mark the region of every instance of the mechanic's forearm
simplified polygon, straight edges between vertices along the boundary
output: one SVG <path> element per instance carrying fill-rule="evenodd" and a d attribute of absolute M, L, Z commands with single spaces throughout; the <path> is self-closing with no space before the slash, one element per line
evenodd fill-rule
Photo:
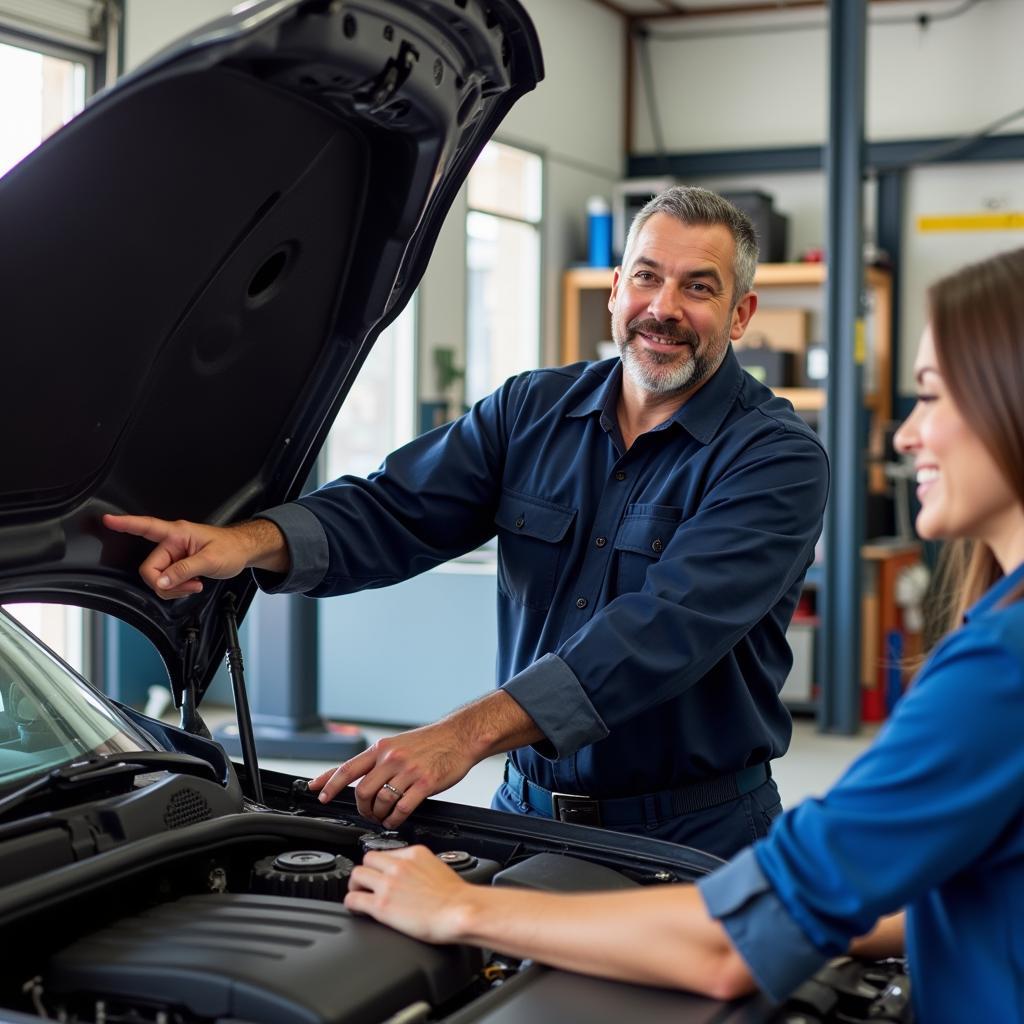
<path fill-rule="evenodd" d="M 499 952 L 587 974 L 656 985 L 687 989 L 726 1000 L 754 991 L 756 987 L 746 965 L 730 943 L 723 927 L 709 916 L 699 892 L 689 884 L 610 893 L 561 895 L 472 886 L 462 897 L 455 940 L 480 945 Z"/>
<path fill-rule="evenodd" d="M 869 959 L 881 959 L 887 957 L 903 955 L 905 948 L 905 913 L 901 911 L 895 914 L 879 919 L 874 928 L 864 936 L 853 940 L 849 950 L 852 955 Z"/>
<path fill-rule="evenodd" d="M 280 574 L 286 574 L 291 566 L 290 554 L 284 534 L 276 524 L 268 519 L 254 519 L 232 525 L 230 529 L 245 548 L 247 568 L 258 569 Z"/>
<path fill-rule="evenodd" d="M 510 696 L 502 690 L 498 690 L 457 710 L 443 720 L 444 724 L 450 725 L 459 735 L 463 748 L 473 754 L 475 761 L 539 741 L 545 737 L 527 712 Z"/>

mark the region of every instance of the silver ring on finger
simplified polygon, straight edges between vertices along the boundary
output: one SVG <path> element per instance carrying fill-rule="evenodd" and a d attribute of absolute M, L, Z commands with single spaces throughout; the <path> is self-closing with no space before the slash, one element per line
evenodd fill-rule
<path fill-rule="evenodd" d="M 381 788 L 393 794 L 396 798 L 396 800 L 401 800 L 404 795 L 404 792 L 386 781 Z"/>

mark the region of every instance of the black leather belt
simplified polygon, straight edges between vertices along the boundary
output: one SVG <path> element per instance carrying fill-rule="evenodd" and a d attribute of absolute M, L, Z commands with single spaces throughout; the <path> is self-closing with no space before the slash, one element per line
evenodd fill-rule
<path fill-rule="evenodd" d="M 616 828 L 672 818 L 709 808 L 738 798 L 756 789 L 772 776 L 768 762 L 752 766 L 730 775 L 694 783 L 675 789 L 631 797 L 600 799 L 582 795 L 552 792 L 527 779 L 511 761 L 506 761 L 504 780 L 518 799 L 539 814 L 568 823 Z"/>

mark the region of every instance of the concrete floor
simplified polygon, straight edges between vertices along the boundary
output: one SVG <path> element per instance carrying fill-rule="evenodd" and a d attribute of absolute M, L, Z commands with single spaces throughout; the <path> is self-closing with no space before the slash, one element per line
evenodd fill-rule
<path fill-rule="evenodd" d="M 824 735 L 818 732 L 812 720 L 801 718 L 795 720 L 793 741 L 787 755 L 773 762 L 772 769 L 785 807 L 789 808 L 809 796 L 820 795 L 838 778 L 848 765 L 870 744 L 877 727 L 866 727 L 855 737 Z M 463 780 L 445 793 L 443 799 L 475 806 L 488 806 L 493 792 L 501 780 L 505 757 L 495 756 L 476 765 Z M 337 767 L 337 762 L 315 760 L 290 760 L 260 757 L 260 766 L 304 778 L 319 774 L 329 767 Z M 235 718 L 232 709 L 203 707 L 204 717 L 211 729 Z M 399 731 L 376 726 L 364 726 L 363 731 L 369 742 Z"/>

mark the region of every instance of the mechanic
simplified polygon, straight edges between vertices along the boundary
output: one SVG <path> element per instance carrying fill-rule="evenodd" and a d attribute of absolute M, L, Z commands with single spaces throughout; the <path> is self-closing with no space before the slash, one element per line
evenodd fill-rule
<path fill-rule="evenodd" d="M 245 524 L 223 528 L 129 516 L 106 516 L 107 525 L 157 542 L 140 572 L 157 593 L 170 599 L 198 591 L 201 577 L 227 578 L 251 566 L 265 591 L 327 596 L 396 583 L 499 536 L 497 690 L 433 724 L 383 740 L 310 784 L 325 802 L 354 781 L 358 811 L 395 828 L 426 797 L 452 786 L 483 758 L 511 750 L 494 808 L 643 833 L 728 856 L 762 836 L 782 806 L 768 764 L 788 748 L 792 721 L 778 695 L 792 662 L 785 635 L 821 526 L 829 470 L 821 442 L 789 406 L 743 372 L 731 350 L 758 305 L 752 287 L 758 248 L 748 217 L 707 189 L 678 186 L 656 197 L 635 217 L 608 303 L 620 359 L 528 372 L 513 378 L 461 418 L 398 449 L 368 480 L 345 477 Z"/>
<path fill-rule="evenodd" d="M 1024 285 L 1024 248 L 965 269 L 937 283 L 930 291 L 930 320 L 915 365 L 918 403 L 896 435 L 896 447 L 916 463 L 920 508 L 915 525 L 922 538 L 973 542 L 959 572 L 948 624 L 953 631 L 936 648 L 876 741 L 822 800 L 811 800 L 785 814 L 764 839 L 694 886 L 675 886 L 609 894 L 561 896 L 468 885 L 421 846 L 393 854 L 369 854 L 352 875 L 346 905 L 431 942 L 476 942 L 492 950 L 592 974 L 688 988 L 729 999 L 759 986 L 779 1000 L 855 938 L 875 929 L 853 951 L 874 958 L 899 952 L 903 943 L 903 915 L 883 918 L 907 906 L 905 922 L 915 1019 L 932 1024 L 984 1021 L 1024 1024 L 1024 601 Z"/>

